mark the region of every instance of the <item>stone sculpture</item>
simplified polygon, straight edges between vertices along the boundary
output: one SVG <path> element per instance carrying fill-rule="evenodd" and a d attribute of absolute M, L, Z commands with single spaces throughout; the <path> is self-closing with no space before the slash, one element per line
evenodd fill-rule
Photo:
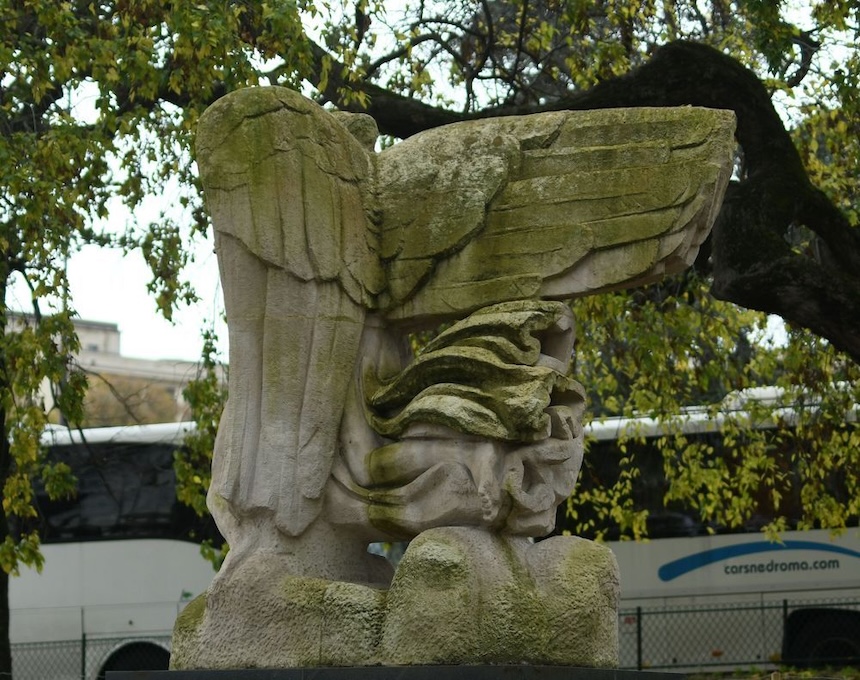
<path fill-rule="evenodd" d="M 198 166 L 215 229 L 230 335 L 230 397 L 218 433 L 208 504 L 232 549 L 207 594 L 188 607 L 177 623 L 172 664 L 175 668 L 376 664 L 524 662 L 611 666 L 616 662 L 617 573 L 608 550 L 572 536 L 531 543 L 552 529 L 556 506 L 571 493 L 581 464 L 583 388 L 567 374 L 574 338 L 572 317 L 563 299 L 649 282 L 690 265 L 712 224 L 732 168 L 734 120 L 730 112 L 691 108 L 562 112 L 462 123 L 431 130 L 376 154 L 376 126 L 368 116 L 327 112 L 294 91 L 256 87 L 227 95 L 204 114 L 198 132 Z M 387 562 L 367 553 L 368 542 L 415 538 L 394 576 Z M 409 350 L 408 332 L 450 323 L 414 360 Z"/>

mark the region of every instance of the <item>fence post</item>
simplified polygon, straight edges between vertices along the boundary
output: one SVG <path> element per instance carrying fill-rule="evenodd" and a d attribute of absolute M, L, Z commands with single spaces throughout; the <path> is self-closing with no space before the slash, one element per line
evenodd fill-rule
<path fill-rule="evenodd" d="M 643 670 L 642 655 L 642 610 L 641 606 L 637 606 L 636 611 L 636 619 L 637 623 L 636 634 L 637 660 L 637 670 L 641 671 Z"/>
<path fill-rule="evenodd" d="M 81 627 L 81 671 L 80 676 L 81 680 L 86 680 L 86 649 L 87 651 L 86 639 L 85 614 L 82 606 L 80 611 Z"/>

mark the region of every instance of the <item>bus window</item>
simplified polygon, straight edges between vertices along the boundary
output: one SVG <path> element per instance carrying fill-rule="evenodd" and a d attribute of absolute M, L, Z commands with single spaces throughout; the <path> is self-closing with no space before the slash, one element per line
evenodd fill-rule
<path fill-rule="evenodd" d="M 173 457 L 176 446 L 168 443 L 118 442 L 57 444 L 49 448 L 49 459 L 67 463 L 78 480 L 76 496 L 68 499 L 50 500 L 41 485 L 36 484 L 35 493 L 39 517 L 39 529 L 43 543 L 53 543 L 85 540 L 159 538 L 199 541 L 218 538 L 212 518 L 199 519 L 189 507 L 177 501 Z"/>
<path fill-rule="evenodd" d="M 682 422 L 679 433 L 684 446 L 703 446 L 713 458 L 724 461 L 730 472 L 750 443 L 765 447 L 768 456 L 781 467 L 784 479 L 778 495 L 778 507 L 774 505 L 775 495 L 765 487 L 752 491 L 754 502 L 753 512 L 742 526 L 732 528 L 703 522 L 698 510 L 676 501 L 663 502 L 670 487 L 665 472 L 664 455 L 657 444 L 660 437 L 672 437 L 661 424 L 649 418 L 612 418 L 592 423 L 586 427 L 586 455 L 573 497 L 582 490 L 613 488 L 620 478 L 622 461 L 633 461 L 637 472 L 630 491 L 634 511 L 648 510 L 647 529 L 649 538 L 665 538 L 717 533 L 758 532 L 779 517 L 786 517 L 788 528 L 796 528 L 804 518 L 798 462 L 805 458 L 797 449 L 806 444 L 787 423 L 762 425 L 743 428 L 734 427 L 728 437 L 702 411 Z M 598 519 L 593 508 L 577 507 L 578 522 L 568 515 L 566 503 L 558 510 L 555 534 L 567 532 L 593 539 L 600 528 L 605 540 L 621 539 L 621 528 L 606 516 Z M 828 471 L 824 483 L 836 503 L 847 505 L 850 497 L 845 470 L 835 468 Z M 846 524 L 856 526 L 859 518 L 849 517 Z M 621 446 L 619 435 L 622 431 L 629 434 Z"/>

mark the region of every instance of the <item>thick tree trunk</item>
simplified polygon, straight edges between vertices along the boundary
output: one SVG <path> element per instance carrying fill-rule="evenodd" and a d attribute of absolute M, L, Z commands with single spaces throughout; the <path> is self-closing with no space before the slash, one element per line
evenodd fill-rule
<path fill-rule="evenodd" d="M 9 608 L 9 575 L 0 568 L 0 678 L 12 680 Z M 8 253 L 1 253 L 0 258 L 0 307 L 0 395 L 8 394 L 12 391 L 8 381 L 6 346 L 5 342 L 7 327 L 6 293 L 9 276 Z M 0 404 L 0 545 L 9 535 L 9 523 L 3 508 L 3 490 L 12 465 L 9 439 L 7 431 L 7 413 L 5 408 Z"/>
<path fill-rule="evenodd" d="M 860 364 L 860 233 L 822 192 L 811 184 L 799 156 L 761 81 L 735 60 L 706 46 L 689 43 L 672 43 L 659 50 L 648 64 L 626 77 L 604 83 L 589 92 L 561 103 L 567 108 L 592 108 L 626 106 L 666 106 L 693 105 L 734 110 L 738 119 L 737 138 L 744 154 L 747 175 L 730 189 L 713 230 L 711 257 L 714 296 L 745 307 L 778 315 L 825 338 Z M 802 225 L 815 234 L 815 240 L 805 252 L 797 252 L 790 242 L 789 233 Z"/>
<path fill-rule="evenodd" d="M 0 678 L 12 680 L 12 668 L 10 634 L 9 589 L 9 574 L 0 568 Z M 4 540 L 8 533 L 8 523 L 4 513 L 0 510 L 0 541 Z"/>

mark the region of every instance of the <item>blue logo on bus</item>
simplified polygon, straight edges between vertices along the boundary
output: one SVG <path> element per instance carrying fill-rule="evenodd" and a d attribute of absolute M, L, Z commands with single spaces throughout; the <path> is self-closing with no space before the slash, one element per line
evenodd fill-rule
<path fill-rule="evenodd" d="M 663 581 L 670 581 L 699 568 L 728 559 L 762 553 L 791 550 L 808 550 L 840 554 L 860 559 L 860 552 L 839 546 L 812 541 L 788 540 L 783 543 L 774 543 L 762 541 L 749 543 L 738 544 L 711 549 L 683 557 L 665 564 L 658 569 L 658 576 Z"/>

